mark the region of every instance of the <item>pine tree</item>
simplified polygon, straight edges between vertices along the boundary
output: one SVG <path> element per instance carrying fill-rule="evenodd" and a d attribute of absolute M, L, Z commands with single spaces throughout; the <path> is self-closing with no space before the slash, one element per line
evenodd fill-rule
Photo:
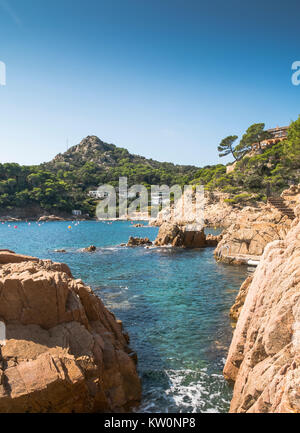
<path fill-rule="evenodd" d="M 222 140 L 218 147 L 219 155 L 219 157 L 223 157 L 228 155 L 231 153 L 235 159 L 236 161 L 237 159 L 235 155 L 235 149 L 233 145 L 233 144 L 237 139 L 239 137 L 235 136 L 228 136 Z"/>

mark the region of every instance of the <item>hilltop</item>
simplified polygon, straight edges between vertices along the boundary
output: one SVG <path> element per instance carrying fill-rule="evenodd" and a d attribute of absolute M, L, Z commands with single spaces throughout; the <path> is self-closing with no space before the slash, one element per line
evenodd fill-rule
<path fill-rule="evenodd" d="M 142 156 L 132 154 L 126 149 L 104 142 L 96 136 L 88 136 L 65 152 L 57 155 L 52 161 L 33 166 L 23 166 L 13 163 L 0 164 L 0 215 L 16 215 L 32 217 L 48 212 L 65 215 L 69 214 L 73 209 L 79 209 L 84 213 L 94 214 L 96 201 L 87 194 L 91 190 L 96 189 L 99 185 L 108 183 L 114 186 L 118 186 L 119 177 L 127 177 L 129 186 L 136 184 L 142 184 L 149 188 L 152 185 L 171 185 L 203 184 L 207 191 L 225 193 L 226 197 L 224 201 L 234 206 L 243 206 L 248 203 L 266 202 L 266 191 L 269 184 L 273 194 L 277 195 L 291 184 L 298 184 L 300 180 L 300 118 L 289 126 L 287 139 L 257 152 L 247 153 L 235 163 L 234 170 L 228 172 L 226 165 L 220 164 L 199 168 L 195 166 L 180 165 L 148 159 Z"/>
<path fill-rule="evenodd" d="M 180 175 L 192 172 L 196 172 L 197 167 L 189 165 L 176 165 L 172 163 L 156 161 L 152 159 L 148 159 L 142 156 L 130 153 L 127 149 L 119 147 L 113 144 L 106 143 L 104 142 L 96 136 L 87 136 L 78 144 L 68 149 L 65 153 L 61 153 L 55 156 L 53 160 L 43 165 L 50 168 L 80 168 L 87 163 L 95 164 L 95 165 L 100 172 L 103 169 L 107 170 L 113 167 L 124 166 L 129 164 L 142 165 L 146 168 L 153 169 L 167 169 L 171 172 L 176 173 Z"/>
<path fill-rule="evenodd" d="M 200 169 L 194 166 L 180 165 L 148 159 L 142 156 L 132 154 L 126 149 L 104 142 L 95 136 L 87 136 L 78 144 L 73 146 L 64 153 L 58 154 L 52 161 L 34 166 L 23 166 L 13 163 L 0 164 L 0 213 L 6 215 L 15 213 L 25 215 L 24 208 L 30 208 L 26 215 L 37 214 L 42 214 L 43 210 L 61 213 L 70 213 L 72 209 L 79 209 L 86 213 L 94 214 L 95 202 L 88 194 L 89 190 L 96 189 L 99 185 L 108 183 L 114 186 L 118 185 L 119 177 L 124 176 L 128 177 L 128 185 L 142 184 L 148 187 L 153 184 L 158 185 L 165 184 L 170 186 L 176 184 L 184 185 L 190 183 Z"/>

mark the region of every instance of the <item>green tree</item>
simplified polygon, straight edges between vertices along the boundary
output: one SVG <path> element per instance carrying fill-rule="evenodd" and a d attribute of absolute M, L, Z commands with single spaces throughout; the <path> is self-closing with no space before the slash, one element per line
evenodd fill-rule
<path fill-rule="evenodd" d="M 294 166 L 299 165 L 300 161 L 300 115 L 297 120 L 291 123 L 291 124 L 288 130 L 288 134 L 287 141 L 285 145 L 285 153 L 288 155 L 292 162 Z"/>
<path fill-rule="evenodd" d="M 264 130 L 266 124 L 262 123 L 258 123 L 256 124 L 252 124 L 246 131 L 235 150 L 238 159 L 243 158 L 252 148 L 252 144 L 257 144 L 259 149 L 261 149 L 261 143 L 265 140 L 271 138 L 271 134 L 268 131 Z"/>
<path fill-rule="evenodd" d="M 235 135 L 233 136 L 228 136 L 222 140 L 218 147 L 219 155 L 219 157 L 223 157 L 228 155 L 231 153 L 235 159 L 236 161 L 237 159 L 237 158 L 235 154 L 235 148 L 233 144 L 237 139 L 239 137 Z"/>

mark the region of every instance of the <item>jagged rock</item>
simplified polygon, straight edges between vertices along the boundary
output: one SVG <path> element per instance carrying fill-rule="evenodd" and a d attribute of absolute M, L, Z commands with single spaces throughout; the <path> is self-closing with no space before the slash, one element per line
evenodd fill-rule
<path fill-rule="evenodd" d="M 59 217 L 54 215 L 43 215 L 45 216 L 41 216 L 38 220 L 38 222 L 51 221 L 64 221 L 64 218 Z"/>
<path fill-rule="evenodd" d="M 165 222 L 167 223 L 164 223 L 160 226 L 158 234 L 154 243 L 157 246 L 162 246 L 169 245 L 178 246 L 182 244 L 183 240 L 183 231 L 181 227 L 177 224 L 169 223 Z"/>
<path fill-rule="evenodd" d="M 35 258 L 8 254 L 4 252 L 0 254 L 0 318 L 6 325 L 6 344 L 0 348 L 0 412 L 117 412 L 128 411 L 139 402 L 141 395 L 141 388 L 135 365 L 135 355 L 128 346 L 128 337 L 122 330 L 122 326 L 104 306 L 100 299 L 80 280 L 74 280 L 67 265 L 39 260 Z"/>
<path fill-rule="evenodd" d="M 137 246 L 152 245 L 152 243 L 149 239 L 148 237 L 144 238 L 132 237 L 132 235 L 129 239 L 127 244 L 125 245 L 131 247 Z"/>
<path fill-rule="evenodd" d="M 224 376 L 229 380 L 235 383 L 230 412 L 279 412 L 300 413 L 300 259 L 300 223 L 298 219 L 292 223 L 292 227 L 284 240 L 277 240 L 267 245 L 259 265 L 255 272 L 237 323 L 224 370 Z M 299 217 L 298 208 L 296 213 Z"/>
<path fill-rule="evenodd" d="M 204 229 L 195 230 L 193 227 L 183 226 L 176 224 L 166 222 L 162 224 L 159 230 L 155 243 L 156 246 L 165 246 L 170 245 L 179 247 L 192 248 L 196 248 L 216 246 L 221 239 L 222 239 L 222 235 L 217 235 L 217 236 L 209 234 L 205 236 Z"/>
<path fill-rule="evenodd" d="M 1 250 L 0 253 L 0 265 L 10 263 L 18 263 L 26 261 L 30 261 L 37 262 L 39 261 L 39 259 L 32 257 L 24 255 L 17 254 L 9 250 Z"/>
<path fill-rule="evenodd" d="M 215 251 L 215 256 L 216 260 L 236 264 L 243 263 L 243 260 L 239 260 L 239 256 L 247 256 L 251 259 L 251 256 L 256 258 L 261 256 L 267 244 L 274 240 L 284 239 L 291 225 L 292 221 L 286 216 L 282 216 L 275 209 L 273 216 L 266 214 L 261 214 L 257 219 L 253 220 L 250 215 L 245 215 L 245 218 L 240 218 L 240 222 L 233 225 L 223 232 L 223 236 Z"/>
<path fill-rule="evenodd" d="M 296 185 L 291 185 L 288 189 L 284 190 L 281 194 L 281 197 L 290 196 L 294 196 L 300 194 L 300 184 Z"/>
<path fill-rule="evenodd" d="M 88 247 L 83 249 L 84 252 L 95 252 L 97 250 L 96 246 L 92 245 Z"/>
<path fill-rule="evenodd" d="M 180 247 L 193 248 L 197 248 L 206 246 L 206 240 L 203 228 L 200 230 L 189 230 L 185 227 L 179 225 L 166 222 L 162 224 L 159 230 L 155 243 L 156 246 L 163 246 L 170 245 Z"/>
<path fill-rule="evenodd" d="M 229 314 L 232 320 L 237 321 L 239 317 L 240 313 L 245 301 L 248 291 L 250 285 L 253 279 L 253 277 L 251 274 L 244 282 L 240 288 L 235 300 L 235 302 L 232 306 L 230 310 L 230 314 Z"/>
<path fill-rule="evenodd" d="M 205 242 L 207 246 L 217 246 L 218 244 L 222 239 L 222 234 L 218 235 L 207 234 Z"/>

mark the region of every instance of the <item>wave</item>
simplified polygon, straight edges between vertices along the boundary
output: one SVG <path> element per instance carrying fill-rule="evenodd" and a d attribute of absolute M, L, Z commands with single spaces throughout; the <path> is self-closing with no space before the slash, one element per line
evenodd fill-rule
<path fill-rule="evenodd" d="M 145 390 L 141 406 L 139 407 L 138 412 L 159 413 L 169 412 L 174 413 L 194 413 L 198 412 L 203 413 L 220 413 L 228 411 L 231 396 L 225 392 L 226 386 L 225 380 L 221 374 L 208 374 L 206 368 L 199 370 L 184 369 L 174 370 L 168 370 L 146 373 L 146 378 L 152 376 L 153 381 L 153 373 L 161 377 L 157 381 L 157 386 L 152 386 Z"/>

